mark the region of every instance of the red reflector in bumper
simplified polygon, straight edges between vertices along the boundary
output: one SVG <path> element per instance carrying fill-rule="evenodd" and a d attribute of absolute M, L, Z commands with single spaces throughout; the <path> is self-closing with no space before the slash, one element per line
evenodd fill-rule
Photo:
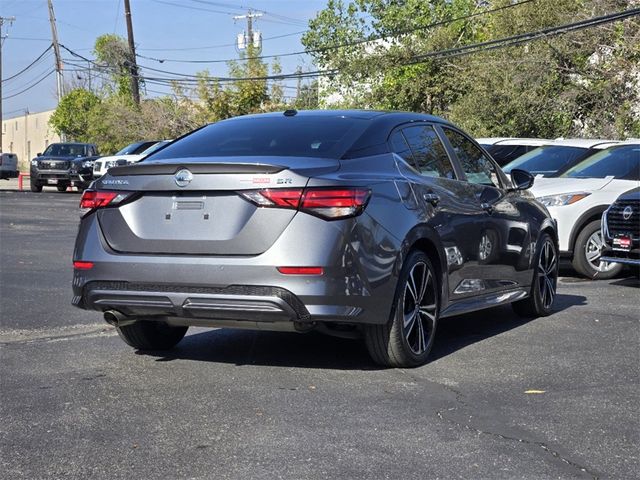
<path fill-rule="evenodd" d="M 323 267 L 277 267 L 277 269 L 281 274 L 290 275 L 323 275 Z"/>
<path fill-rule="evenodd" d="M 93 268 L 94 264 L 93 262 L 77 261 L 73 261 L 73 266 L 75 270 L 88 270 L 92 268 Z"/>

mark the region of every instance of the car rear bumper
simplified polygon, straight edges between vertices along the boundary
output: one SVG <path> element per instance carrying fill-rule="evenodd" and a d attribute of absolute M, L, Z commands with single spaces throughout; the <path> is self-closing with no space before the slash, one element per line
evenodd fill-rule
<path fill-rule="evenodd" d="M 110 250 L 98 228 L 96 218 L 84 218 L 73 259 L 94 263 L 90 270 L 74 270 L 73 304 L 80 308 L 105 312 L 113 310 L 130 317 L 173 317 L 183 319 L 186 324 L 201 325 L 200 320 L 207 320 L 214 327 L 215 321 L 302 322 L 384 323 L 388 320 L 397 280 L 394 257 L 387 249 L 388 261 L 374 265 L 366 263 L 381 258 L 373 254 L 351 259 L 353 245 L 345 232 L 357 231 L 352 222 L 346 228 L 311 217 L 298 226 L 303 230 L 309 228 L 309 222 L 323 222 L 323 228 L 303 239 L 293 222 L 270 249 L 260 255 L 249 256 L 125 255 Z M 323 268 L 323 275 L 284 275 L 277 270 L 277 266 L 318 266 Z M 386 242 L 371 242 L 375 249 Z"/>
<path fill-rule="evenodd" d="M 255 321 L 273 322 L 278 321 L 310 321 L 310 313 L 297 297 L 287 290 L 276 287 L 254 286 L 232 286 L 223 288 L 162 284 L 137 284 L 126 282 L 106 282 L 90 282 L 84 285 L 80 295 L 74 296 L 73 302 L 77 307 L 98 310 L 115 310 L 129 317 L 152 316 L 213 319 L 242 321 L 250 317 Z"/>
<path fill-rule="evenodd" d="M 7 170 L 0 170 L 0 179 L 3 179 L 16 178 L 19 176 L 19 172 L 16 170 L 17 171 Z"/>

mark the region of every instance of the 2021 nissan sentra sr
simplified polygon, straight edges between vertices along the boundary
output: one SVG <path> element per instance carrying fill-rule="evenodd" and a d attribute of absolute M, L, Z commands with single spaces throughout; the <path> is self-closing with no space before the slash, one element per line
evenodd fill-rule
<path fill-rule="evenodd" d="M 363 336 L 374 361 L 387 366 L 416 366 L 426 362 L 440 318 L 511 302 L 518 313 L 531 316 L 549 315 L 555 297 L 558 261 L 557 229 L 546 209 L 527 193 L 534 179 L 526 172 L 514 170 L 508 179 L 492 160 L 469 136 L 444 119 L 422 114 L 367 111 L 293 111 L 247 116 L 222 121 L 191 132 L 138 164 L 113 168 L 84 193 L 81 202 L 82 216 L 74 254 L 73 303 L 80 308 L 101 311 L 127 344 L 142 350 L 170 349 L 183 338 L 188 326 L 237 327 L 305 332 L 315 330 L 340 335 Z"/>

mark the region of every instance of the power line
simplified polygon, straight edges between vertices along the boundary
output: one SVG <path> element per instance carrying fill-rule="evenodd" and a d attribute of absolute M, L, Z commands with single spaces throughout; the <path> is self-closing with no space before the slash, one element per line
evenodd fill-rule
<path fill-rule="evenodd" d="M 490 9 L 436 22 L 423 26 L 393 31 L 386 34 L 371 37 L 363 38 L 350 42 L 345 42 L 340 44 L 293 52 L 270 55 L 247 57 L 243 60 L 277 58 L 324 52 L 342 48 L 355 46 L 380 40 L 416 32 L 426 30 L 456 22 L 494 13 L 537 1 L 535 0 L 522 0 L 519 2 L 511 3 L 507 5 Z M 195 60 L 167 59 L 152 58 L 147 56 L 138 55 L 143 58 L 160 62 L 191 63 L 227 63 L 238 59 Z"/>
<path fill-rule="evenodd" d="M 48 72 L 51 67 L 45 64 L 40 66 L 45 68 L 36 71 L 35 67 L 33 70 L 33 75 L 29 78 L 25 80 L 21 79 L 20 78 L 20 82 L 17 82 L 9 88 L 3 84 L 3 94 L 10 94 L 20 89 L 29 84 L 36 79 L 40 78 L 43 74 Z"/>
<path fill-rule="evenodd" d="M 224 11 L 210 9 L 199 7 L 188 5 L 175 3 L 164 0 L 151 0 L 155 3 L 158 3 L 173 6 L 187 9 L 191 10 L 195 10 L 208 12 L 221 14 L 228 15 L 233 15 L 233 13 Z M 236 10 L 236 12 L 238 11 L 240 10 Z"/>
<path fill-rule="evenodd" d="M 28 65 L 24 68 L 15 74 L 2 80 L 3 83 L 13 79 L 19 76 L 31 68 L 37 63 L 52 49 L 53 45 L 51 44 L 34 60 Z"/>
<path fill-rule="evenodd" d="M 640 15 L 640 8 L 629 10 L 601 16 L 560 26 L 547 28 L 532 32 L 528 32 L 504 38 L 448 49 L 417 55 L 413 57 L 414 63 L 419 63 L 428 58 L 438 58 L 453 57 L 473 53 L 480 51 L 487 51 L 499 48 L 503 48 L 529 42 L 541 38 L 555 36 L 625 19 L 633 16 Z"/>
<path fill-rule="evenodd" d="M 139 48 L 136 50 L 149 51 L 188 51 L 203 50 L 236 46 L 236 43 L 226 43 L 200 47 L 192 47 L 170 48 Z M 275 36 L 267 37 L 262 38 L 263 43 L 265 41 L 283 38 L 293 36 L 300 35 L 307 32 L 307 30 L 299 31 Z M 138 55 L 142 57 L 158 61 L 162 61 L 164 60 L 149 57 L 145 57 Z"/>
<path fill-rule="evenodd" d="M 476 43 L 459 47 L 429 52 L 414 56 L 395 66 L 403 66 L 412 64 L 423 63 L 428 59 L 443 59 L 487 51 L 526 43 L 543 38 L 548 38 L 629 18 L 640 14 L 640 8 L 638 8 L 612 14 L 595 17 L 577 22 L 511 36 L 489 41 Z M 250 81 L 279 80 L 298 78 L 313 78 L 334 75 L 340 73 L 339 68 L 313 71 L 250 77 L 210 77 L 210 81 L 223 83 L 227 82 Z M 203 79 L 197 75 L 183 74 L 139 65 L 144 69 L 168 75 L 173 75 L 179 78 L 155 77 L 144 77 L 146 81 L 164 84 L 174 83 L 188 85 L 195 85 Z M 86 61 L 94 62 L 72 51 L 63 45 L 60 46 L 73 55 Z"/>
<path fill-rule="evenodd" d="M 23 90 L 11 95 L 2 98 L 3 101 L 20 95 L 30 90 L 42 82 L 46 79 L 52 74 L 55 73 L 55 69 L 51 69 L 46 75 L 41 78 L 36 82 Z"/>

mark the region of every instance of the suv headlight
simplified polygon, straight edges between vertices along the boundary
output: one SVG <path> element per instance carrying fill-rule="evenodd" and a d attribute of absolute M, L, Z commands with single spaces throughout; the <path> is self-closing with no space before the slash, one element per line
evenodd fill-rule
<path fill-rule="evenodd" d="M 85 168 L 92 168 L 94 164 L 94 161 L 92 160 L 87 160 L 82 162 L 82 167 Z"/>
<path fill-rule="evenodd" d="M 37 167 L 38 165 L 38 160 L 31 160 L 31 166 Z"/>
<path fill-rule="evenodd" d="M 576 192 L 572 193 L 563 194 L 547 196 L 536 198 L 539 202 L 548 207 L 553 206 L 564 206 L 572 204 L 577 202 L 585 198 L 591 194 L 590 192 Z"/>

